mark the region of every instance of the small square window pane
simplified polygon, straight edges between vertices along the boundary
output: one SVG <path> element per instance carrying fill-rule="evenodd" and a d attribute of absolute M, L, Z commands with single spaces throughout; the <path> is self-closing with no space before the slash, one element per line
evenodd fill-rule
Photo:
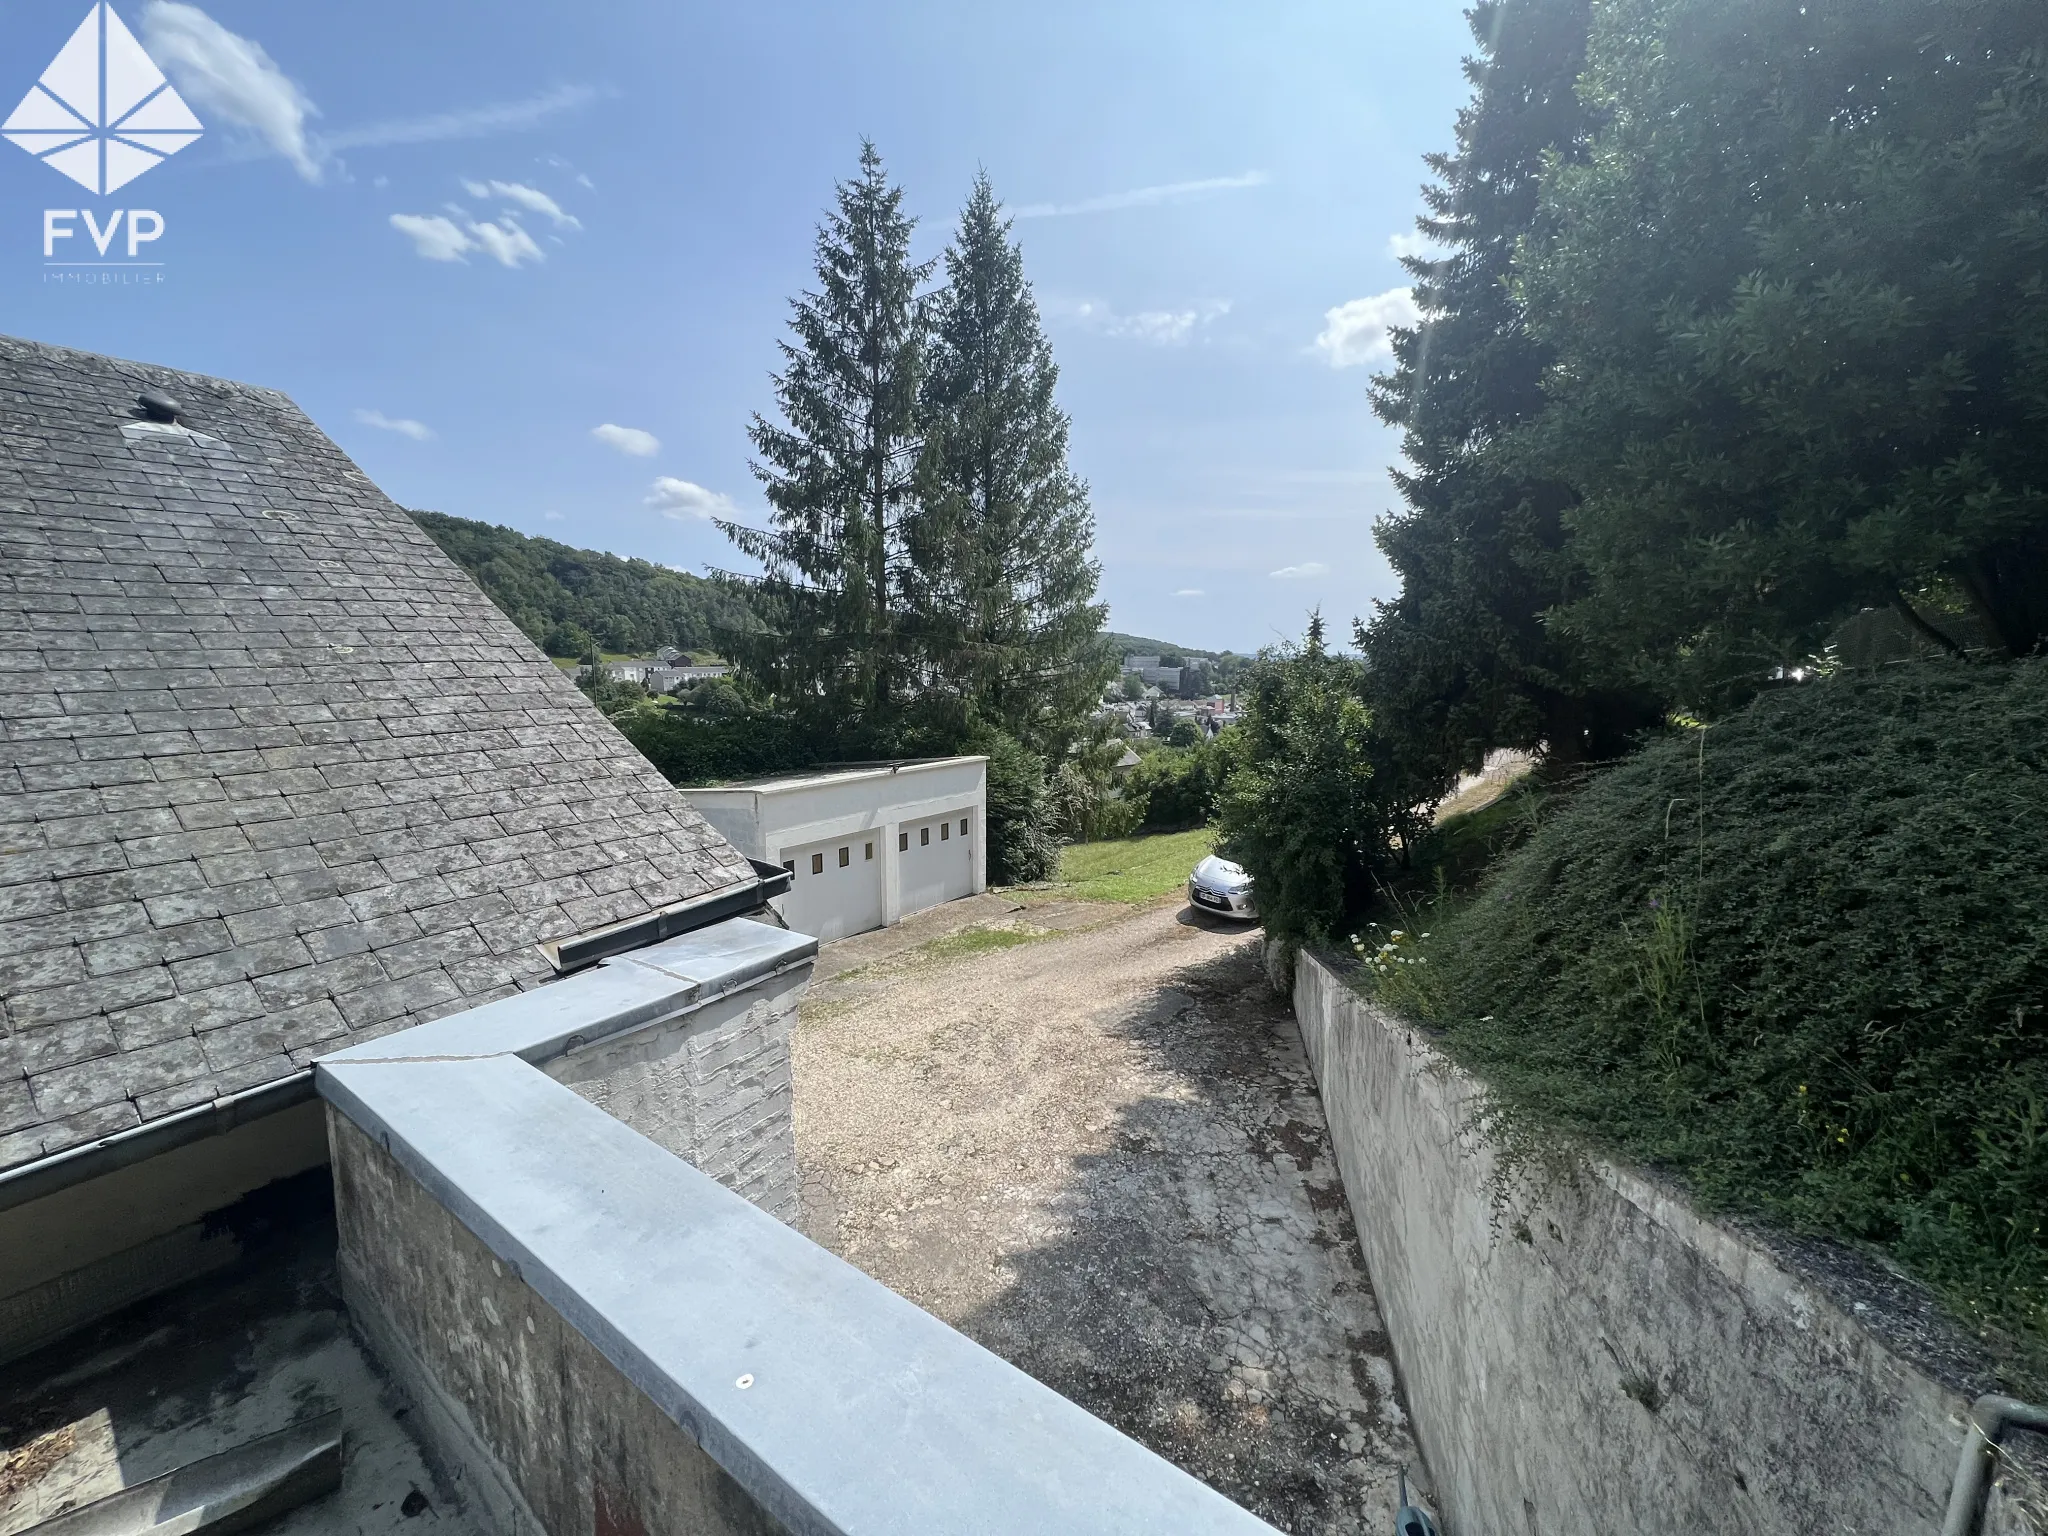
<path fill-rule="evenodd" d="M 950 822 L 946 823 L 942 823 L 940 828 L 942 841 L 950 839 Z"/>
<path fill-rule="evenodd" d="M 909 844 L 909 834 L 906 830 L 899 832 L 899 851 L 907 851 Z"/>
<path fill-rule="evenodd" d="M 794 859 L 791 859 L 782 861 L 782 869 L 787 873 L 794 875 L 796 868 Z"/>
<path fill-rule="evenodd" d="M 874 850 L 875 844 L 871 841 L 867 841 L 864 846 L 864 859 L 872 861 L 874 855 Z"/>
<path fill-rule="evenodd" d="M 824 867 L 824 857 L 822 853 L 813 853 L 811 860 L 811 873 L 816 874 L 822 874 Z"/>
<path fill-rule="evenodd" d="M 920 833 L 920 846 L 928 845 L 930 841 L 930 827 L 927 826 L 919 829 Z"/>
<path fill-rule="evenodd" d="M 959 826 L 960 836 L 967 837 L 969 830 L 969 819 L 963 817 L 960 821 Z"/>

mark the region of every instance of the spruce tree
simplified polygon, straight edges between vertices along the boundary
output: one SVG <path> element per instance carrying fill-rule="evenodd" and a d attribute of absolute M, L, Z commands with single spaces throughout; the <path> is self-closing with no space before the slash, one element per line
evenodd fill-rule
<path fill-rule="evenodd" d="M 1040 750 L 1065 750 L 1065 737 L 1089 713 L 1112 669 L 1097 637 L 1108 608 L 1095 600 L 1100 570 L 1092 555 L 1093 522 L 1085 486 L 1067 463 L 1068 419 L 1053 401 L 1058 374 L 1011 231 L 985 173 L 978 176 L 945 259 L 945 287 L 932 299 L 930 344 L 920 401 L 924 447 L 917 514 L 909 526 L 914 570 L 909 585 L 932 702 L 949 701 L 963 718 L 993 725 Z"/>
<path fill-rule="evenodd" d="M 1530 335 L 1511 277 L 1515 249 L 1536 228 L 1545 158 L 1577 155 L 1593 125 L 1574 88 L 1587 46 L 1590 0 L 1491 0 L 1468 13 L 1479 51 L 1465 66 L 1475 92 L 1456 123 L 1457 152 L 1425 157 L 1437 180 L 1423 191 L 1431 215 L 1417 222 L 1448 254 L 1432 260 L 1406 259 L 1424 322 L 1394 334 L 1395 370 L 1373 381 L 1373 404 L 1382 419 L 1403 429 L 1409 469 L 1395 476 L 1408 507 L 1381 520 L 1374 536 L 1403 582 L 1401 593 L 1360 629 L 1376 719 L 1397 770 L 1418 800 L 1432 799 L 1494 746 L 1546 747 L 1556 760 L 1616 755 L 1632 732 L 1657 719 L 1654 701 L 1590 686 L 1580 656 L 1547 628 L 1543 615 L 1573 592 L 1566 518 L 1575 499 L 1572 488 L 1530 464 L 1521 436 L 1544 411 L 1543 379 L 1554 354 Z"/>
<path fill-rule="evenodd" d="M 847 742 L 886 746 L 916 677 L 915 626 L 904 623 L 901 606 L 908 570 L 906 524 L 914 512 L 915 480 L 921 449 L 916 406 L 924 336 L 919 290 L 934 265 L 910 260 L 911 220 L 872 143 L 863 141 L 859 175 L 838 185 L 835 205 L 819 229 L 816 250 L 817 289 L 792 301 L 792 339 L 780 344 L 786 367 L 774 380 L 781 423 L 756 415 L 749 431 L 771 515 L 767 530 L 721 521 L 720 529 L 763 568 L 758 579 L 726 578 L 744 588 L 753 621 L 724 640 L 737 664 L 793 710 Z"/>

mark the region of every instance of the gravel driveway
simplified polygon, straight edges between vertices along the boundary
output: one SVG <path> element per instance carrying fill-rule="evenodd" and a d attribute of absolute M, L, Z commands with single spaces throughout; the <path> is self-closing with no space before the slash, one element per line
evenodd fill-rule
<path fill-rule="evenodd" d="M 1259 974 L 1257 937 L 1171 905 L 1027 911 L 994 918 L 984 897 L 977 928 L 907 950 L 915 931 L 829 947 L 800 1019 L 794 1061 L 804 1229 L 820 1243 L 1284 1530 L 1299 1533 L 1391 1530 L 1397 1468 L 1419 1463 L 1297 1028 Z"/>

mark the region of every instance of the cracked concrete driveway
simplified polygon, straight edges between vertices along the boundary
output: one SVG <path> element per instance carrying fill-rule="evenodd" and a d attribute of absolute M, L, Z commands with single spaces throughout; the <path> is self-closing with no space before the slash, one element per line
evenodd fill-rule
<path fill-rule="evenodd" d="M 979 926 L 909 949 L 905 932 L 828 948 L 796 1033 L 795 1084 L 804 1228 L 814 1239 L 1289 1533 L 1391 1530 L 1397 1469 L 1421 1473 L 1308 1064 L 1290 1012 L 1262 980 L 1257 937 L 1174 906 L 1040 909 L 993 918 L 984 898 Z"/>

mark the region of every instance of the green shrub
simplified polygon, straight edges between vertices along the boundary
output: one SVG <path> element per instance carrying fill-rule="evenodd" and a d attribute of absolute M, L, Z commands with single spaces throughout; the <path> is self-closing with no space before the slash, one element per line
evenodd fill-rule
<path fill-rule="evenodd" d="M 1063 841 L 1081 843 L 1121 839 L 1133 835 L 1143 822 L 1146 808 L 1143 798 L 1130 798 L 1112 783 L 1106 770 L 1087 761 L 1087 752 L 1063 762 L 1048 780 L 1048 800 L 1052 824 Z M 1119 756 L 1124 744 L 1115 743 Z"/>
<path fill-rule="evenodd" d="M 989 880 L 1004 885 L 1051 879 L 1058 872 L 1060 851 L 1054 831 L 1044 761 L 1008 736 L 992 732 L 974 744 L 971 750 L 987 755 L 986 836 Z"/>
<path fill-rule="evenodd" d="M 2048 661 L 1998 666 L 1935 662 L 1778 689 L 1713 728 L 1673 732 L 1572 795 L 1459 909 L 1431 912 L 1419 952 L 1429 975 L 1403 974 L 1409 1005 L 1443 1028 L 1449 1049 L 1490 1081 L 1507 1124 L 1562 1126 L 1631 1160 L 1675 1171 L 1707 1205 L 1882 1246 L 2038 1373 L 2048 1351 L 2048 732 Z"/>
<path fill-rule="evenodd" d="M 1229 749 L 1220 738 L 1183 748 L 1167 747 L 1151 751 L 1123 778 L 1123 796 L 1144 805 L 1142 825 L 1147 830 L 1181 830 L 1201 826 L 1213 819 L 1229 766 Z"/>
<path fill-rule="evenodd" d="M 644 705 L 613 717 L 613 723 L 673 785 L 699 785 L 811 767 L 825 760 L 821 744 L 790 717 L 768 714 L 718 716 L 658 705 Z"/>
<path fill-rule="evenodd" d="M 1326 939 L 1371 897 L 1374 875 L 1389 862 L 1390 822 L 1376 789 L 1369 715 L 1360 699 L 1361 663 L 1324 652 L 1317 621 L 1302 650 L 1263 657 L 1243 687 L 1246 709 L 1220 802 L 1219 848 L 1254 876 L 1258 907 L 1268 932 L 1282 940 Z"/>

